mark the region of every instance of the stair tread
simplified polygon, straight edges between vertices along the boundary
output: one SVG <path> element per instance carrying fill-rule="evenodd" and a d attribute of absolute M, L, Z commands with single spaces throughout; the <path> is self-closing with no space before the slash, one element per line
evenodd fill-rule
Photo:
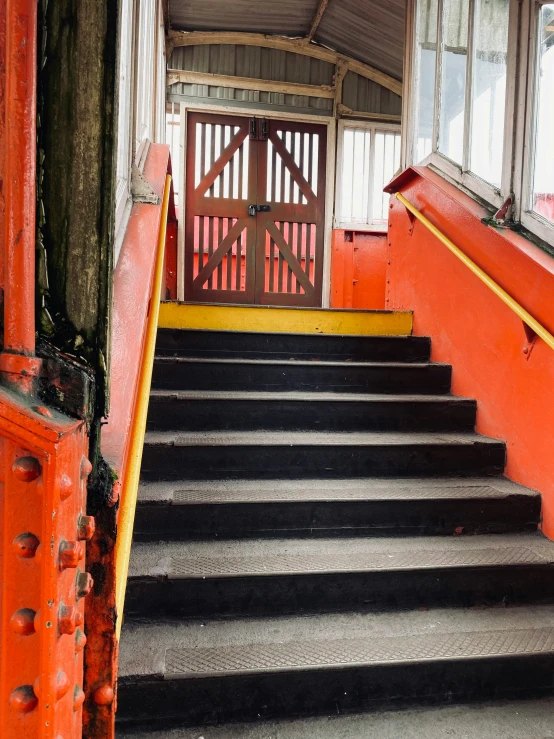
<path fill-rule="evenodd" d="M 549 606 L 507 608 L 439 609 L 370 614 L 332 614 L 313 616 L 185 622 L 176 620 L 152 623 L 126 622 L 121 640 L 119 673 L 122 680 L 142 676 L 162 676 L 172 678 L 222 676 L 308 669 L 337 668 L 472 658 L 499 657 L 520 654 L 554 653 L 554 607 Z"/>
<path fill-rule="evenodd" d="M 131 557 L 129 576 L 135 578 L 205 579 L 210 578 L 273 576 L 318 573 L 433 570 L 469 567 L 487 567 L 554 564 L 554 544 L 538 534 L 514 534 L 516 535 L 459 537 L 417 537 L 369 539 L 290 539 L 193 542 L 161 542 L 135 543 Z"/>
<path fill-rule="evenodd" d="M 365 403 L 378 402 L 459 404 L 476 403 L 473 399 L 445 394 L 402 394 L 380 393 L 364 393 L 301 391 L 215 390 L 188 390 L 166 389 L 151 389 L 150 398 L 167 398 L 181 400 L 218 400 L 279 401 L 332 402 Z"/>
<path fill-rule="evenodd" d="M 412 369 L 432 367 L 450 367 L 447 363 L 425 362 L 407 362 L 373 361 L 333 360 L 317 359 L 309 360 L 292 358 L 288 359 L 279 358 L 265 359 L 244 357 L 238 358 L 203 356 L 197 357 L 162 355 L 156 355 L 155 362 L 160 364 L 177 363 L 193 365 L 199 364 L 226 365 L 234 366 L 247 365 L 264 365 L 303 366 L 312 366 L 359 367 L 400 368 Z"/>
<path fill-rule="evenodd" d="M 444 739 L 445 735 L 470 739 L 497 739 L 502 736 L 523 739 L 533 739 L 552 736 L 552 716 L 554 712 L 554 698 L 544 698 L 537 700 L 516 700 L 492 702 L 476 705 L 450 705 L 434 708 L 388 711 L 351 715 L 337 715 L 295 720 L 263 721 L 253 724 L 230 724 L 214 727 L 208 726 L 195 728 L 148 732 L 133 730 L 118 731 L 116 735 L 122 739 L 267 739 L 305 739 L 312 736 L 321 739 L 398 739 L 403 736 L 412 739 Z"/>
<path fill-rule="evenodd" d="M 304 480 L 253 480 L 175 481 L 141 482 L 139 490 L 139 503 L 169 503 L 177 505 L 232 504 L 241 503 L 258 504 L 295 502 L 369 501 L 455 499 L 463 500 L 468 498 L 507 499 L 516 495 L 539 497 L 539 493 L 516 484 L 504 478 L 411 478 L 357 478 L 338 480 L 326 479 Z"/>
<path fill-rule="evenodd" d="M 471 446 L 476 444 L 499 445 L 505 442 L 471 432 L 391 432 L 357 431 L 353 432 L 321 431 L 218 431 L 183 432 L 173 431 L 147 431 L 144 442 L 149 445 L 192 446 L 294 446 L 319 445 L 323 446 L 342 445 L 354 446 L 441 445 L 462 445 Z"/>

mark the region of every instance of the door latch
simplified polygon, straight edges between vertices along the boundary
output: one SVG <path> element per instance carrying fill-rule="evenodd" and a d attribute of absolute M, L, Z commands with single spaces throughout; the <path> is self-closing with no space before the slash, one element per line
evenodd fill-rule
<path fill-rule="evenodd" d="M 248 212 L 249 216 L 254 216 L 259 212 L 270 212 L 271 209 L 269 205 L 262 205 L 250 204 L 248 207 Z"/>

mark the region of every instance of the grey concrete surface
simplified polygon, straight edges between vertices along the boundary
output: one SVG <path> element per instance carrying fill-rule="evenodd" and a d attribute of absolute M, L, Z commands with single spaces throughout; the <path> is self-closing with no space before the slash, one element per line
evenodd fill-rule
<path fill-rule="evenodd" d="M 388 637 L 397 637 L 432 634 L 543 628 L 554 627 L 554 606 L 528 606 L 506 608 L 501 606 L 492 608 L 442 609 L 360 614 L 354 613 L 223 620 L 191 621 L 168 620 L 151 623 L 130 622 L 124 625 L 120 648 L 119 675 L 163 675 L 166 648 L 218 647 L 257 644 Z"/>
<path fill-rule="evenodd" d="M 182 729 L 150 733 L 119 733 L 118 739 L 455 739 L 554 739 L 554 697 L 536 701 L 514 701 L 491 704 L 477 704 L 388 712 L 349 716 L 340 716 L 244 725 Z"/>

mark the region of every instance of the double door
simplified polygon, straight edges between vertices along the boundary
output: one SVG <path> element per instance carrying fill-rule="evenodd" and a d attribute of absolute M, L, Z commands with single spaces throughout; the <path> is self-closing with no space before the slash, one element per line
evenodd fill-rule
<path fill-rule="evenodd" d="M 191 112 L 187 120 L 185 219 L 185 300 L 190 301 L 269 305 L 317 307 L 321 305 L 324 248 L 326 127 L 318 124 Z"/>

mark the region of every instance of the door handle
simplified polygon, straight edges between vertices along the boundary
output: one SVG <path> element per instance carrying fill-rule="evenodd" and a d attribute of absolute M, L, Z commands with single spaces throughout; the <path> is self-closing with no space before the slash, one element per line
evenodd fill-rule
<path fill-rule="evenodd" d="M 248 204 L 248 212 L 249 216 L 255 216 L 259 212 L 270 212 L 271 209 L 269 205 L 264 205 Z"/>

